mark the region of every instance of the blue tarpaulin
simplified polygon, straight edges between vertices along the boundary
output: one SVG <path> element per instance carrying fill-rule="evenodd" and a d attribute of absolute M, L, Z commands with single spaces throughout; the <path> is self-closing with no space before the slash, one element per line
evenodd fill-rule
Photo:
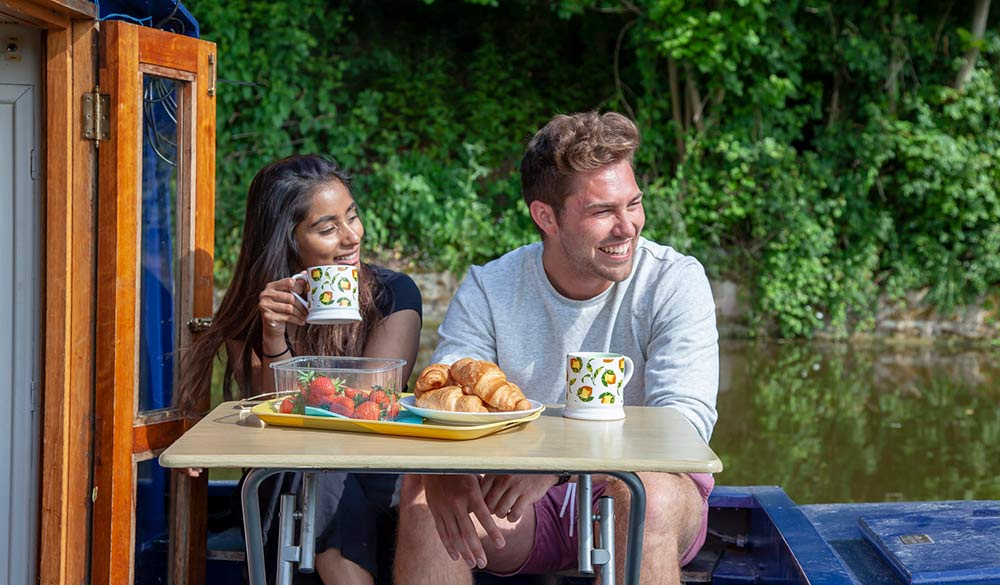
<path fill-rule="evenodd" d="M 180 1 L 166 0 L 94 0 L 100 21 L 112 19 L 123 20 L 162 29 L 197 38 L 201 37 L 198 22 L 184 6 Z"/>

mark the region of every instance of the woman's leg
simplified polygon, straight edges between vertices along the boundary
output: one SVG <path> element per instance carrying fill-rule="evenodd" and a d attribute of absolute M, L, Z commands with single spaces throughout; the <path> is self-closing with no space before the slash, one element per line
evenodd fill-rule
<path fill-rule="evenodd" d="M 374 578 L 370 573 L 357 564 L 343 557 L 339 550 L 331 548 L 315 555 L 315 569 L 325 585 L 374 585 Z"/>

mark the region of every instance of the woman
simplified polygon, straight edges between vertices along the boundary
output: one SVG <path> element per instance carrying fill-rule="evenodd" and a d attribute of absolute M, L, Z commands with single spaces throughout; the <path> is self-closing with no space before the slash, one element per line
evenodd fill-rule
<path fill-rule="evenodd" d="M 270 363 L 297 355 L 325 355 L 405 358 L 403 380 L 408 379 L 418 351 L 421 320 L 421 298 L 415 283 L 404 274 L 360 262 L 364 227 L 350 189 L 350 179 L 335 163 L 318 155 L 291 156 L 259 170 L 249 188 L 243 241 L 232 282 L 209 329 L 191 346 L 179 403 L 188 411 L 204 400 L 215 356 L 224 345 L 226 354 L 223 392 L 226 399 L 232 399 L 232 382 L 236 381 L 241 398 L 275 390 Z M 390 578 L 378 573 L 379 558 L 392 548 L 393 513 L 390 509 L 398 478 L 387 474 L 321 474 L 317 510 L 316 571 L 325 583 L 368 585 Z M 305 294 L 306 282 L 290 277 L 313 265 L 348 264 L 359 267 L 359 297 L 362 322 L 330 326 L 306 324 L 306 311 L 291 293 Z M 283 474 L 270 489 L 275 493 L 298 490 L 299 474 Z M 275 538 L 267 538 L 268 548 L 273 554 Z M 276 526 L 265 527 L 266 534 L 275 532 Z M 277 498 L 261 497 L 263 504 Z M 270 581 L 275 567 L 268 567 Z"/>

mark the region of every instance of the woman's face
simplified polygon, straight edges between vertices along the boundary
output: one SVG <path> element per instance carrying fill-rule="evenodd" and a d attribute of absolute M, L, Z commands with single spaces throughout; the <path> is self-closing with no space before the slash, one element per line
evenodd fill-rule
<path fill-rule="evenodd" d="M 358 214 L 357 205 L 348 191 L 340 181 L 335 180 L 317 189 L 313 196 L 306 216 L 295 228 L 294 235 L 298 244 L 302 269 L 312 266 L 332 264 L 344 264 L 358 266 L 360 259 L 360 250 L 364 229 Z"/>

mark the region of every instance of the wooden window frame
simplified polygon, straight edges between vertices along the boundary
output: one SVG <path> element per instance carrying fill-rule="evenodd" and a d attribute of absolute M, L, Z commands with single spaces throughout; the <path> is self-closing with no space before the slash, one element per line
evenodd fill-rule
<path fill-rule="evenodd" d="M 130 585 L 133 581 L 136 463 L 156 456 L 185 430 L 186 421 L 172 408 L 145 414 L 137 411 L 140 306 L 142 119 L 141 104 L 144 74 L 158 75 L 182 81 L 180 102 L 190 108 L 179 108 L 178 130 L 177 227 L 178 270 L 175 291 L 176 348 L 188 345 L 191 338 L 185 324 L 194 316 L 210 317 L 212 310 L 215 156 L 214 73 L 215 49 L 212 43 L 118 21 L 102 23 L 100 80 L 101 92 L 109 93 L 111 104 L 111 140 L 101 144 L 99 156 L 99 235 L 97 266 L 97 322 L 95 430 L 95 489 L 99 495 L 94 503 L 91 582 Z M 171 473 L 171 556 L 168 579 L 175 583 L 201 583 L 204 579 L 207 479 Z M 195 206 L 208 211 L 196 214 Z"/>

